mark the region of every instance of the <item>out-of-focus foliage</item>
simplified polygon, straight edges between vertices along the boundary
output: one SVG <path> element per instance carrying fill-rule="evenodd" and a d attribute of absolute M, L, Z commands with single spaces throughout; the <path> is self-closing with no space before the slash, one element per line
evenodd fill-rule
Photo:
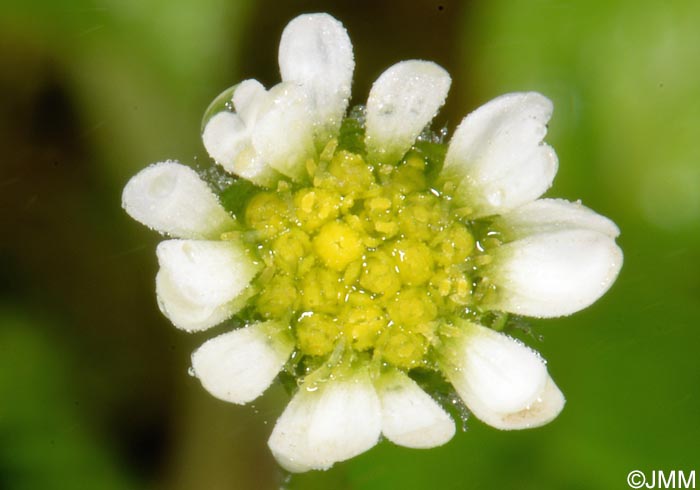
<path fill-rule="evenodd" d="M 511 90 L 538 89 L 554 99 L 556 110 L 551 126 L 562 164 L 556 185 L 571 195 L 586 189 L 602 205 L 617 207 L 619 216 L 669 231 L 696 230 L 700 217 L 700 148 L 697 137 L 700 126 L 700 61 L 698 57 L 700 4 L 690 1 L 654 2 L 622 0 L 585 2 L 544 0 L 533 2 L 520 0 L 483 3 L 469 23 L 465 40 L 475 61 L 475 82 L 478 92 L 489 96 Z"/>
<path fill-rule="evenodd" d="M 99 434 L 90 431 L 90 418 L 71 382 L 67 356 L 62 340 L 55 332 L 51 336 L 39 325 L 22 315 L 2 309 L 0 313 L 0 353 L 0 396 L 3 401 L 0 405 L 0 482 L 4 488 L 32 490 L 36 489 L 97 488 L 108 490 L 133 489 L 134 485 L 129 475 L 113 461 L 110 447 L 102 441 Z"/>
<path fill-rule="evenodd" d="M 43 0 L 11 1 L 4 7 L 1 22 L 4 41 L 21 49 L 37 49 L 44 52 L 63 71 L 84 119 L 89 138 L 98 148 L 111 176 L 122 179 L 138 170 L 145 155 L 148 162 L 169 158 L 192 159 L 192 148 L 198 148 L 200 119 L 211 93 L 212 86 L 225 86 L 238 56 L 236 41 L 242 34 L 241 23 L 246 20 L 249 1 L 204 0 L 200 1 L 179 0 L 119 1 L 77 0 L 59 1 Z"/>
<path fill-rule="evenodd" d="M 625 488 L 629 470 L 696 470 L 700 444 L 699 356 L 700 278 L 696 270 L 700 259 L 700 69 L 700 4 L 692 0 L 663 1 L 505 0 L 484 1 L 364 0 L 277 2 L 273 0 L 108 0 L 9 0 L 0 11 L 0 176 L 0 292 L 5 311 L 0 317 L 0 487 L 9 489 L 96 488 L 238 489 L 287 487 L 292 489 Z M 560 157 L 560 171 L 550 195 L 580 200 L 619 223 L 625 262 L 619 281 L 598 304 L 572 317 L 536 322 L 529 344 L 541 351 L 569 403 L 560 417 L 546 428 L 514 433 L 500 433 L 473 420 L 447 446 L 427 451 L 408 450 L 386 443 L 330 471 L 285 477 L 272 461 L 264 442 L 287 399 L 278 386 L 251 407 L 235 407 L 213 399 L 186 374 L 190 352 L 207 337 L 176 332 L 158 313 L 153 290 L 155 236 L 122 214 L 119 194 L 128 177 L 148 163 L 169 158 L 201 165 L 200 118 L 209 101 L 223 89 L 249 76 L 274 84 L 277 41 L 286 22 L 299 13 L 327 10 L 344 22 L 354 43 L 357 66 L 353 103 L 362 103 L 374 78 L 388 65 L 409 57 L 437 60 L 453 74 L 453 89 L 437 123 L 453 130 L 463 115 L 494 96 L 515 90 L 537 90 L 552 98 L 556 106 L 548 138 Z"/>

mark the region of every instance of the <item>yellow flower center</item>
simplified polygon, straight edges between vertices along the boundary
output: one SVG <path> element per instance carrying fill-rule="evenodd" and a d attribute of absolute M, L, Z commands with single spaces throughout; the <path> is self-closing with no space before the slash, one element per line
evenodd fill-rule
<path fill-rule="evenodd" d="M 308 161 L 309 180 L 304 186 L 282 182 L 275 191 L 260 191 L 249 200 L 245 208 L 244 223 L 254 233 L 248 233 L 265 267 L 256 280 L 257 295 L 253 300 L 254 313 L 266 319 L 281 319 L 289 322 L 296 336 L 297 350 L 303 355 L 323 358 L 340 349 L 361 353 L 403 369 L 427 366 L 429 348 L 436 340 L 437 319 L 463 314 L 475 301 L 475 268 L 479 258 L 470 224 L 448 198 L 432 187 L 426 162 L 418 151 L 412 151 L 397 165 L 374 165 L 358 154 L 336 149 L 337 141 L 331 141 L 316 161 Z"/>

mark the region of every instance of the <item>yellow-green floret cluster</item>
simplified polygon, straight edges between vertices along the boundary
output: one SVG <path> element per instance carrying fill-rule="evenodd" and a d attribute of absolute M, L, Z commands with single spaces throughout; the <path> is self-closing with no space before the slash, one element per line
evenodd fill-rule
<path fill-rule="evenodd" d="M 283 180 L 275 189 L 254 193 L 245 205 L 241 218 L 246 226 L 251 245 L 256 247 L 263 270 L 256 280 L 252 308 L 261 318 L 283 320 L 292 326 L 299 354 L 323 359 L 339 351 L 365 354 L 375 360 L 404 369 L 430 365 L 429 349 L 436 341 L 438 320 L 469 314 L 478 294 L 474 288 L 484 280 L 478 277 L 478 267 L 490 258 L 478 246 L 467 209 L 456 207 L 431 180 L 427 160 L 414 148 L 398 165 L 370 164 L 363 156 L 337 147 L 334 139 L 322 150 L 319 160 L 307 162 L 308 182 L 299 186 Z"/>

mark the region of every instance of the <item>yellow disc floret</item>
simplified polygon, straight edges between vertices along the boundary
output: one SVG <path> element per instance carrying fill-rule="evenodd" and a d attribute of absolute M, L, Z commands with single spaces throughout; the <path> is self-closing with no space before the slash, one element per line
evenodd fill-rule
<path fill-rule="evenodd" d="M 328 171 L 332 177 L 333 184 L 340 193 L 346 195 L 355 195 L 362 192 L 370 187 L 375 181 L 372 169 L 360 155 L 359 155 L 342 150 L 335 153 L 328 167 Z"/>
<path fill-rule="evenodd" d="M 379 335 L 388 326 L 388 320 L 385 311 L 368 295 L 355 291 L 350 294 L 346 303 L 339 317 L 339 323 L 348 343 L 359 352 L 373 347 Z"/>
<path fill-rule="evenodd" d="M 292 275 L 281 272 L 274 275 L 271 280 L 262 286 L 260 294 L 257 301 L 257 308 L 260 314 L 266 319 L 285 318 L 291 316 L 290 312 L 299 307 L 299 299 L 296 282 Z"/>
<path fill-rule="evenodd" d="M 328 221 L 335 219 L 338 215 L 342 203 L 341 196 L 336 192 L 327 189 L 319 188 L 306 188 L 298 191 L 294 196 L 293 202 L 294 204 L 296 217 L 302 229 L 308 232 L 315 230 Z"/>
<path fill-rule="evenodd" d="M 342 283 L 339 274 L 335 271 L 327 268 L 319 267 L 314 267 L 306 274 L 301 279 L 301 299 L 302 305 L 306 311 L 318 311 L 330 313 L 337 313 L 345 293 L 345 287 Z"/>
<path fill-rule="evenodd" d="M 333 349 L 340 332 L 336 323 L 331 316 L 323 314 L 312 314 L 301 318 L 297 323 L 296 330 L 297 340 L 302 351 L 311 355 L 318 356 L 330 353 Z"/>
<path fill-rule="evenodd" d="M 409 285 L 421 285 L 427 282 L 433 274 L 433 266 L 434 262 L 432 253 L 428 246 L 419 241 L 408 239 L 404 239 L 396 242 L 392 247 L 399 275 L 403 283 Z"/>
<path fill-rule="evenodd" d="M 272 236 L 285 230 L 289 222 L 289 207 L 279 196 L 274 193 L 268 192 L 261 192 L 254 196 L 246 208 L 245 217 L 246 224 L 260 233 L 262 237 L 267 238 Z"/>
<path fill-rule="evenodd" d="M 475 245 L 475 241 L 472 235 L 468 232 L 464 226 L 458 225 L 452 225 L 446 230 L 438 234 L 435 239 L 431 242 L 436 252 L 435 257 L 437 263 L 443 266 L 462 263 L 470 256 L 474 249 Z"/>
<path fill-rule="evenodd" d="M 424 241 L 429 241 L 437 234 L 444 225 L 450 221 L 443 211 L 441 202 L 437 197 L 429 193 L 418 193 L 409 195 L 406 199 L 405 204 L 401 210 L 398 221 L 401 234 L 409 237 Z"/>
<path fill-rule="evenodd" d="M 326 266 L 334 270 L 339 271 L 343 270 L 348 264 L 360 258 L 363 252 L 363 247 L 358 233 L 345 223 L 334 221 L 323 226 L 313 241 L 314 250 Z"/>
<path fill-rule="evenodd" d="M 400 325 L 413 326 L 432 321 L 437 315 L 437 308 L 435 304 L 432 300 L 428 291 L 422 288 L 411 288 L 402 289 L 387 306 L 387 310 L 393 322 Z"/>
<path fill-rule="evenodd" d="M 360 279 L 360 286 L 374 293 L 389 297 L 398 292 L 401 286 L 401 280 L 394 259 L 389 253 L 379 250 L 368 255 L 362 275 Z"/>
<path fill-rule="evenodd" d="M 381 350 L 382 356 L 387 362 L 401 368 L 410 369 L 419 366 L 424 358 L 428 348 L 428 343 L 425 337 L 411 333 L 399 327 L 395 326 L 380 339 L 378 346 Z"/>
<path fill-rule="evenodd" d="M 298 267 L 299 263 L 308 253 L 311 247 L 310 240 L 307 234 L 297 228 L 293 228 L 276 237 L 272 243 L 272 250 L 275 263 L 282 269 L 290 273 L 294 273 Z"/>
<path fill-rule="evenodd" d="M 427 186 L 425 171 L 425 161 L 417 155 L 413 154 L 407 157 L 405 163 L 401 165 L 396 169 L 392 179 L 392 185 L 400 192 L 404 194 L 408 194 L 412 192 L 421 191 L 425 190 Z"/>
<path fill-rule="evenodd" d="M 395 165 L 374 165 L 358 154 L 340 148 L 334 139 L 324 149 L 319 159 L 307 162 L 310 185 L 296 185 L 283 182 L 273 191 L 261 191 L 250 199 L 245 210 L 245 224 L 256 233 L 241 231 L 238 236 L 249 239 L 258 252 L 263 269 L 250 290 L 256 292 L 252 313 L 266 319 L 282 319 L 291 325 L 300 359 L 311 358 L 313 367 L 359 355 L 406 370 L 430 365 L 431 345 L 437 341 L 438 318 L 465 315 L 489 284 L 471 279 L 475 270 L 486 258 L 476 247 L 476 242 L 462 211 L 452 207 L 451 202 L 430 186 L 426 159 L 416 150 L 411 150 L 403 161 Z"/>

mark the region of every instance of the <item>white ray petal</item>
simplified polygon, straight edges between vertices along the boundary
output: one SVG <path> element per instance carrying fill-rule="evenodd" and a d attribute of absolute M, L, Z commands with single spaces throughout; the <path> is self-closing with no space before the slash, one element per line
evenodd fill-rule
<path fill-rule="evenodd" d="M 367 373 L 358 373 L 348 378 L 330 381 L 311 392 L 303 385 L 291 401 L 277 422 L 268 442 L 269 446 L 278 462 L 286 469 L 293 472 L 301 472 L 313 469 L 329 469 L 334 463 L 349 459 L 369 449 L 377 443 L 381 429 L 381 410 L 379 400 Z"/>
<path fill-rule="evenodd" d="M 314 157 L 313 132 L 313 124 L 309 107 L 309 101 L 305 91 L 295 84 L 282 82 L 269 90 L 269 102 L 261 111 L 252 133 L 252 142 L 253 146 L 263 162 L 283 174 L 296 181 L 302 181 L 306 176 L 306 164 L 308 159 Z"/>
<path fill-rule="evenodd" d="M 254 79 L 248 79 L 237 85 L 233 93 L 232 100 L 236 113 L 243 120 L 246 125 L 254 124 L 257 118 L 260 107 L 267 102 L 268 96 L 267 92 L 262 84 Z"/>
<path fill-rule="evenodd" d="M 455 184 L 454 198 L 462 205 L 472 207 L 475 217 L 502 213 L 534 200 L 540 196 L 550 187 L 558 167 L 558 161 L 554 150 L 542 141 L 547 131 L 547 123 L 551 116 L 553 108 L 551 101 L 539 93 L 530 92 L 506 94 L 489 102 L 467 116 L 457 128 L 448 148 L 441 179 Z"/>
<path fill-rule="evenodd" d="M 172 278 L 168 271 L 161 269 L 156 276 L 156 293 L 160 310 L 177 328 L 190 332 L 202 331 L 217 325 L 226 320 L 242 309 L 247 301 L 254 293 L 250 286 L 238 296 L 230 301 L 217 305 L 198 303 L 192 300 L 192 298 L 185 295 L 182 290 Z"/>
<path fill-rule="evenodd" d="M 597 300 L 610 288 L 620 271 L 623 260 L 622 252 L 609 235 L 585 229 L 566 229 L 532 235 L 501 246 L 492 251 L 493 261 L 483 272 L 496 286 L 496 295 L 490 307 L 522 315 L 537 317 L 554 317 L 568 315 L 587 307 Z"/>
<path fill-rule="evenodd" d="M 252 144 L 252 130 L 255 126 L 255 122 L 251 122 L 248 127 L 237 114 L 225 110 L 216 114 L 207 122 L 202 137 L 205 148 L 211 157 L 227 171 L 244 178 L 260 186 L 271 187 L 281 176 L 262 159 Z M 259 104 L 255 102 L 255 112 L 260 110 Z"/>
<path fill-rule="evenodd" d="M 491 410 L 487 406 L 479 404 L 478 401 L 473 401 L 469 408 L 476 417 L 492 427 L 502 430 L 516 430 L 540 427 L 552 421 L 562 410 L 565 404 L 565 398 L 550 376 L 549 375 L 542 390 L 531 404 L 519 411 L 510 413 L 501 413 Z"/>
<path fill-rule="evenodd" d="M 249 143 L 249 133 L 244 122 L 237 114 L 227 111 L 223 111 L 216 114 L 207 122 L 202 135 L 203 143 L 210 156 L 227 170 L 236 174 L 235 165 L 236 158 L 240 152 L 244 150 Z"/>
<path fill-rule="evenodd" d="M 519 412 L 533 404 L 544 389 L 548 375 L 544 362 L 537 353 L 517 340 L 488 328 L 466 321 L 460 321 L 458 326 L 464 334 L 453 341 L 444 353 L 444 369 L 447 376 L 466 405 L 479 417 L 479 413 L 473 408 L 480 408 L 501 414 L 509 414 Z"/>
<path fill-rule="evenodd" d="M 408 376 L 396 370 L 384 374 L 376 384 L 382 407 L 382 431 L 385 437 L 396 444 L 413 448 L 430 448 L 442 445 L 451 439 L 455 431 L 454 422 L 444 410 Z"/>
<path fill-rule="evenodd" d="M 444 103 L 451 83 L 450 75 L 441 67 L 433 62 L 413 60 L 398 63 L 389 68 L 376 80 L 371 89 L 367 104 L 366 131 L 366 142 L 370 160 L 390 163 L 395 163 L 408 151 L 424 128 L 430 123 Z"/>
<path fill-rule="evenodd" d="M 132 177 L 125 187 L 122 196 L 122 206 L 131 217 L 151 228 L 163 233 L 182 238 L 215 238 L 223 232 L 231 230 L 235 225 L 233 219 L 223 208 L 214 194 L 192 169 L 173 161 L 166 161 L 151 165 Z"/>
<path fill-rule="evenodd" d="M 258 267 L 248 255 L 242 245 L 231 241 L 168 240 L 160 243 L 157 249 L 157 254 L 160 267 L 160 280 L 156 282 L 159 302 L 165 314 L 180 328 L 188 330 L 196 330 L 212 326 L 211 321 L 223 321 L 222 315 L 230 314 L 237 298 L 242 294 L 258 271 Z M 177 322 L 174 317 L 187 318 L 187 311 L 192 311 L 194 326 Z"/>
<path fill-rule="evenodd" d="M 341 23 L 327 13 L 302 15 L 292 20 L 286 27 L 282 35 L 279 48 L 279 62 L 282 81 L 299 83 L 309 92 L 310 104 L 318 142 L 320 147 L 338 131 L 350 97 L 354 62 L 352 44 L 346 30 Z"/>
<path fill-rule="evenodd" d="M 620 230 L 612 221 L 577 202 L 571 202 L 561 199 L 540 199 L 519 207 L 497 218 L 493 223 L 493 228 L 502 231 L 508 241 L 532 235 L 566 230 L 580 229 L 596 231 L 614 239 L 619 236 Z"/>
<path fill-rule="evenodd" d="M 220 335 L 205 342 L 192 356 L 192 366 L 194 373 L 200 380 L 204 388 L 217 398 L 231 403 L 244 404 L 257 398 L 269 387 L 294 349 L 294 341 L 286 327 L 276 322 L 269 321 L 255 324 Z"/>

